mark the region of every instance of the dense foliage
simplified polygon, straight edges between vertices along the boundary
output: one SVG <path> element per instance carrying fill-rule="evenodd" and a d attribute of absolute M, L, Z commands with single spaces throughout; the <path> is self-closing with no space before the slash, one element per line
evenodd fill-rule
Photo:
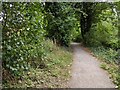
<path fill-rule="evenodd" d="M 21 87 L 29 87 L 31 86 L 36 87 L 36 82 L 33 81 L 35 80 L 31 80 L 31 77 L 38 79 L 39 84 L 37 85 L 41 86 L 46 87 L 46 83 L 48 87 L 60 87 L 57 85 L 63 81 L 66 81 L 69 76 L 68 73 L 69 73 L 67 68 L 70 66 L 71 60 L 71 54 L 63 49 L 59 48 L 53 44 L 52 43 L 51 45 L 52 41 L 47 41 L 48 38 L 46 38 L 49 32 L 45 27 L 48 26 L 47 21 L 47 19 L 45 23 L 46 15 L 44 11 L 43 13 L 44 7 L 44 3 L 19 3 L 15 2 L 17 3 L 3 3 L 3 11 L 2 9 L 3 19 L 2 23 L 3 25 L 3 30 L 2 35 L 3 41 L 2 39 L 3 59 L 2 63 L 3 69 L 3 87 L 14 87 L 15 84 L 17 88 L 17 82 L 20 88 Z M 40 70 L 39 72 L 35 72 L 36 74 L 40 73 L 41 78 L 40 77 L 36 77 L 32 74 L 29 74 L 32 76 L 26 78 L 27 75 L 33 71 L 30 69 L 34 69 L 34 71 Z M 42 79 L 44 74 L 51 80 L 51 79 L 55 80 L 56 84 L 55 85 L 51 83 L 47 82 L 47 79 L 45 80 L 40 80 Z M 21 82 L 25 82 L 22 85 L 24 86 L 20 86 Z M 65 73 L 61 73 L 64 69 Z M 67 46 L 68 45 L 66 40 L 65 42 Z M 56 55 L 59 54 L 56 58 L 55 54 Z M 59 67 L 59 70 L 55 69 Z M 67 40 L 67 36 L 65 36 L 66 38 Z M 44 81 L 46 82 L 43 83 L 43 81 L 46 80 Z M 62 75 L 62 78 L 58 78 L 61 77 Z"/>
<path fill-rule="evenodd" d="M 62 61 L 60 64 L 60 59 L 64 61 L 65 63 L 66 57 L 70 57 L 70 54 L 68 54 L 64 57 L 58 55 L 57 59 L 54 60 L 55 55 L 57 56 L 55 51 L 53 47 L 54 45 L 55 44 L 59 46 L 70 46 L 71 41 L 77 41 L 85 43 L 88 46 L 90 46 L 95 54 L 101 57 L 103 57 L 107 63 L 115 63 L 115 65 L 120 65 L 119 57 L 118 53 L 120 46 L 119 41 L 120 37 L 118 32 L 120 27 L 119 22 L 120 24 L 120 2 L 113 3 L 86 3 L 88 2 L 80 3 L 60 3 L 56 2 L 34 3 L 27 3 L 29 2 L 23 3 L 14 2 L 4 3 L 6 2 L 2 3 L 2 11 L 1 13 L 3 17 L 2 24 L 3 28 L 2 33 L 2 46 L 3 54 L 2 52 L 3 57 L 2 59 L 3 71 L 3 75 L 5 75 L 7 70 L 11 75 L 18 77 L 22 76 L 23 75 L 25 71 L 29 71 L 32 68 L 39 68 L 41 69 L 54 66 L 55 64 L 59 66 L 58 64 L 62 65 Z M 3 77 L 4 81 L 7 81 L 7 79 Z M 62 51 L 60 49 L 61 54 L 63 55 Z M 119 76 L 118 78 L 114 80 L 118 80 L 119 80 Z M 48 42 L 46 42 L 50 39 L 52 39 Z M 52 45 L 51 42 L 55 42 Z M 120 83 L 117 81 L 117 85 L 118 84 Z M 50 60 L 52 57 L 52 61 Z M 70 64 L 68 63 L 66 62 L 66 64 Z M 54 57 L 51 56 L 53 55 Z M 64 63 L 63 64 L 65 67 Z"/>
<path fill-rule="evenodd" d="M 52 42 L 53 41 L 47 40 L 44 43 L 44 47 L 45 47 L 44 49 L 47 55 L 44 62 L 46 66 L 41 69 L 41 65 L 39 65 L 40 62 L 36 60 L 32 61 L 35 65 L 36 66 L 38 67 L 36 68 L 30 68 L 30 70 L 28 71 L 23 71 L 23 75 L 19 78 L 18 77 L 14 77 L 9 73 L 6 71 L 4 71 L 5 73 L 3 77 L 4 82 L 3 83 L 3 87 L 6 88 L 25 88 L 29 87 L 36 88 L 49 88 L 47 87 L 52 88 L 57 88 L 55 87 L 60 88 L 67 87 L 66 83 L 68 80 L 70 76 L 70 74 L 69 74 L 71 69 L 72 57 L 71 52 L 65 48 L 61 47 L 59 47 Z"/>
<path fill-rule="evenodd" d="M 58 44 L 66 46 L 69 46 L 72 39 L 72 32 L 75 27 L 77 27 L 76 25 L 78 24 L 74 14 L 75 13 L 72 8 L 70 3 L 58 3 L 52 2 L 54 3 L 45 3 L 45 13 L 48 26 L 47 24 L 46 29 L 48 33 L 47 36 L 53 40 Z"/>
<path fill-rule="evenodd" d="M 89 40 L 92 41 L 88 43 L 92 45 L 94 45 L 92 44 L 96 45 L 96 46 L 101 44 L 101 45 L 109 47 L 116 49 L 119 48 L 118 45 L 118 22 L 116 8 L 111 8 L 111 4 L 108 4 L 108 7 L 105 7 L 105 9 L 102 9 L 101 14 L 97 15 L 97 22 L 93 23 L 91 29 L 92 30 L 88 33 L 89 35 L 89 37 L 88 42 Z"/>
<path fill-rule="evenodd" d="M 3 28 L 3 34 L 2 32 L 3 38 L 3 66 L 5 69 L 9 69 L 10 71 L 16 75 L 20 75 L 21 74 L 23 70 L 28 70 L 29 66 L 30 68 L 30 62 L 34 59 L 38 59 L 36 58 L 41 57 L 44 55 L 44 51 L 42 46 L 43 46 L 42 42 L 44 41 L 44 33 L 45 31 L 43 29 L 43 19 L 44 17 L 41 12 L 41 4 L 39 3 L 3 3 L 3 11 L 4 15 Z M 39 61 L 42 61 L 43 58 L 39 58 L 42 59 Z"/>

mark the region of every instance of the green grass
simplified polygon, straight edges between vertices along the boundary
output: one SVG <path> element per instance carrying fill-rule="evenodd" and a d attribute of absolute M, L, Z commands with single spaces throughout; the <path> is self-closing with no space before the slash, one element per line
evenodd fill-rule
<path fill-rule="evenodd" d="M 69 52 L 69 49 L 61 47 L 59 47 L 49 40 L 47 40 L 44 44 L 44 46 L 43 46 L 46 53 L 43 59 L 44 59 L 44 61 L 45 67 L 41 69 L 40 67 L 39 69 L 39 62 L 35 62 L 36 64 L 34 65 L 38 65 L 37 68 L 31 68 L 30 71 L 26 71 L 22 73 L 24 73 L 22 77 L 20 78 L 13 77 L 12 79 L 6 77 L 7 82 L 2 84 L 4 88 L 6 87 L 13 88 L 11 87 L 22 88 L 30 87 L 37 88 L 43 88 L 45 87 L 50 88 L 54 88 L 67 87 L 67 81 L 69 80 L 70 76 L 70 72 L 72 60 L 72 55 L 70 50 Z M 10 76 L 11 75 L 7 76 L 10 77 Z"/>
<path fill-rule="evenodd" d="M 110 48 L 105 48 L 101 46 L 102 47 L 90 47 L 91 50 L 96 57 L 101 60 L 102 64 L 101 63 L 101 68 L 102 68 L 106 70 L 107 70 L 110 75 L 110 77 L 116 85 L 116 88 L 120 89 L 120 75 L 119 66 L 118 51 L 114 50 Z"/>

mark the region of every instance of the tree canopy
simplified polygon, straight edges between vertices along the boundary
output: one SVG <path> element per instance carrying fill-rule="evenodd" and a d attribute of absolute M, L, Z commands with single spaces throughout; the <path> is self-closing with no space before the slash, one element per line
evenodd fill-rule
<path fill-rule="evenodd" d="M 3 59 L 2 64 L 4 69 L 9 71 L 15 76 L 21 76 L 23 75 L 23 71 L 28 71 L 30 68 L 36 66 L 34 65 L 33 64 L 34 60 L 39 61 L 39 64 L 41 67 L 46 65 L 46 60 L 47 54 L 48 52 L 46 48 L 48 48 L 51 46 L 45 44 L 46 40 L 50 39 L 52 41 L 57 45 L 60 46 L 69 47 L 71 42 L 77 41 L 82 42 L 87 45 L 90 46 L 96 47 L 101 46 L 112 48 L 113 50 L 118 51 L 120 47 L 120 42 L 119 44 L 120 37 L 119 33 L 120 25 L 120 2 L 111 2 L 107 3 L 107 2 L 102 3 L 92 2 L 72 2 L 74 3 L 66 2 L 43 2 L 45 3 L 39 2 L 23 2 L 25 3 L 17 2 L 3 2 L 2 5 L 2 11 L 1 13 L 3 17 L 2 24 L 3 27 L 2 32 L 2 47 L 3 53 L 2 51 Z M 116 54 L 117 62 L 119 62 L 119 58 Z M 38 62 L 35 63 L 38 64 Z"/>

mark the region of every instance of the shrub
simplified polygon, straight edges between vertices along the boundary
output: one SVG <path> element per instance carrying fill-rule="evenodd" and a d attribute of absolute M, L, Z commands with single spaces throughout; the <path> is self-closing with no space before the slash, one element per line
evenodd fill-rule
<path fill-rule="evenodd" d="M 43 44 L 42 44 L 44 40 L 44 34 L 45 30 L 43 28 L 43 15 L 41 11 L 41 4 L 39 3 L 19 3 L 15 2 L 17 3 L 3 3 L 3 11 L 4 15 L 3 26 L 3 42 L 2 40 L 3 48 L 3 68 L 4 68 L 11 71 L 13 75 L 20 75 L 22 74 L 24 70 L 28 70 L 30 68 L 30 64 L 29 63 L 31 58 L 37 58 L 39 57 L 41 61 L 42 59 L 43 54 L 44 56 L 44 52 L 42 48 Z"/>

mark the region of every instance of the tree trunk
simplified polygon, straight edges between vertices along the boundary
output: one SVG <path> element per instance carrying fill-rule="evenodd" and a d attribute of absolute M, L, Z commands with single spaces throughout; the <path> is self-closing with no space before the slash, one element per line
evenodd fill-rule
<path fill-rule="evenodd" d="M 84 43 L 86 43 L 87 37 L 85 36 L 88 31 L 89 33 L 92 23 L 92 19 L 94 14 L 93 9 L 93 7 L 94 3 L 83 2 L 82 5 L 81 10 L 82 8 L 83 13 L 82 11 L 80 20 L 81 28 L 81 33 L 83 40 Z"/>

